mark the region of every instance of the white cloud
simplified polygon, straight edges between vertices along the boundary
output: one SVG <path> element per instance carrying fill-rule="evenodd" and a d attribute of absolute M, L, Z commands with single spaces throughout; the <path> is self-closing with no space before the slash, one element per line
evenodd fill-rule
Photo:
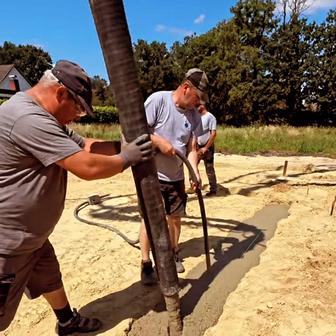
<path fill-rule="evenodd" d="M 199 24 L 203 23 L 205 19 L 205 15 L 203 14 L 202 14 L 198 16 L 194 21 L 195 24 Z"/>
<path fill-rule="evenodd" d="M 335 8 L 336 6 L 336 1 L 334 0 L 310 0 L 309 2 L 308 0 L 309 7 L 307 10 L 308 13 L 312 13 L 318 10 L 323 9 L 328 9 Z"/>
<path fill-rule="evenodd" d="M 160 32 L 162 32 L 166 30 L 166 26 L 161 24 L 160 24 L 156 26 L 155 31 Z"/>
<path fill-rule="evenodd" d="M 160 32 L 167 32 L 174 35 L 178 35 L 183 37 L 192 35 L 193 33 L 192 31 L 181 28 L 173 27 L 166 26 L 161 24 L 159 24 L 155 27 L 155 31 Z"/>
<path fill-rule="evenodd" d="M 307 4 L 308 8 L 304 11 L 304 13 L 309 14 L 311 14 L 319 10 L 327 9 L 331 9 L 336 7 L 336 0 L 307 0 Z M 282 12 L 282 7 L 279 0 L 277 2 L 276 11 L 278 12 Z M 293 0 L 289 0 L 289 4 L 292 3 Z"/>

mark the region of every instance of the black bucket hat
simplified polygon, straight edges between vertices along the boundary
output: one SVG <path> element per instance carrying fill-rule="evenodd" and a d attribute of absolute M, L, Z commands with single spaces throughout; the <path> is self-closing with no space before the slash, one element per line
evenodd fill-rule
<path fill-rule="evenodd" d="M 67 88 L 71 94 L 75 95 L 78 99 L 87 113 L 92 116 L 93 115 L 92 100 L 92 88 L 91 81 L 89 77 L 85 71 L 77 64 L 66 60 L 59 60 L 51 71 L 55 77 L 59 80 L 59 82 Z"/>

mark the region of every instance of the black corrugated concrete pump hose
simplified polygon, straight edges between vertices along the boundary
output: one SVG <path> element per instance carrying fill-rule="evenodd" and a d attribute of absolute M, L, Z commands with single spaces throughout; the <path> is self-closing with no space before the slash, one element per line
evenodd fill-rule
<path fill-rule="evenodd" d="M 131 142 L 139 136 L 148 132 L 142 95 L 140 91 L 130 36 L 122 0 L 90 0 L 90 5 L 103 53 L 105 62 L 119 113 L 120 124 L 126 141 Z M 180 311 L 179 287 L 177 274 L 166 221 L 154 159 L 145 162 L 134 166 L 132 170 L 138 197 L 147 231 L 150 241 L 155 262 L 160 280 L 160 287 L 165 299 L 168 316 L 168 333 L 172 336 L 182 336 L 182 321 Z"/>

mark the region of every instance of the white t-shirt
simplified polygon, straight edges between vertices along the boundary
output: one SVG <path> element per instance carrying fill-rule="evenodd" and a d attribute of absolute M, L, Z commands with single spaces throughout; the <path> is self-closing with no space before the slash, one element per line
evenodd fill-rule
<path fill-rule="evenodd" d="M 202 126 L 201 134 L 202 135 L 198 136 L 197 141 L 200 146 L 205 146 L 208 141 L 210 137 L 210 132 L 216 130 L 217 123 L 216 119 L 213 114 L 209 113 L 211 112 L 207 112 L 201 116 Z"/>

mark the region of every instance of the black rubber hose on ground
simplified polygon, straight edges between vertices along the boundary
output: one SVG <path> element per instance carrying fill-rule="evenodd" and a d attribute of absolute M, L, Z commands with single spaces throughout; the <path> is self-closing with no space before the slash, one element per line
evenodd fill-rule
<path fill-rule="evenodd" d="M 96 222 L 91 220 L 85 219 L 79 216 L 79 212 L 88 206 L 91 205 L 89 201 L 85 201 L 77 206 L 74 210 L 74 216 L 78 221 L 91 225 L 103 228 L 111 231 L 117 234 L 129 244 L 134 247 L 138 249 L 140 249 L 140 247 L 136 245 L 139 243 L 139 239 L 137 239 L 133 240 L 129 238 L 119 230 L 116 228 L 110 225 L 105 224 Z M 109 197 L 109 195 L 100 196 L 95 196 L 100 198 L 100 202 L 95 204 L 98 204 L 104 201 L 114 198 L 115 197 Z"/>
<path fill-rule="evenodd" d="M 112 226 L 107 224 L 99 223 L 89 220 L 83 218 L 79 216 L 79 212 L 83 209 L 92 204 L 98 204 L 106 200 L 114 198 L 108 195 L 98 196 L 92 196 L 96 199 L 93 202 L 87 201 L 80 204 L 74 209 L 74 217 L 78 220 L 84 223 L 91 225 L 97 226 L 102 228 L 107 229 L 115 233 L 125 240 L 129 244 L 134 247 L 139 249 L 138 242 L 139 244 L 139 239 L 133 240 L 129 238 L 119 230 Z M 196 192 L 198 199 L 201 214 L 203 231 L 204 241 L 204 245 L 206 260 L 206 264 L 208 270 L 210 267 L 210 260 L 208 239 L 207 220 L 205 210 L 204 203 L 201 191 L 199 188 L 196 188 Z M 182 153 L 175 149 L 177 156 L 181 159 L 188 169 L 191 180 L 197 185 L 197 178 L 195 173 L 190 163 L 187 159 Z"/>

